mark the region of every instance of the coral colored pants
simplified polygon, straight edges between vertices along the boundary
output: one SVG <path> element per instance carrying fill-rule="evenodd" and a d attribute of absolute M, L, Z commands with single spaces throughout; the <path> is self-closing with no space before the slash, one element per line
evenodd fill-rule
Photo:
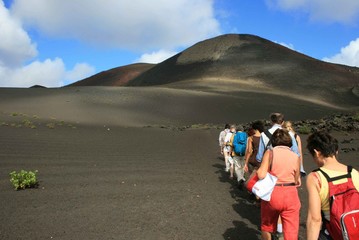
<path fill-rule="evenodd" d="M 261 230 L 264 231 L 273 233 L 277 230 L 277 225 L 278 217 L 281 216 L 283 228 L 284 239 L 289 240 L 298 239 L 299 227 L 299 217 L 301 205 L 298 195 L 297 188 L 294 186 L 276 186 L 273 191 L 269 202 L 261 200 Z"/>

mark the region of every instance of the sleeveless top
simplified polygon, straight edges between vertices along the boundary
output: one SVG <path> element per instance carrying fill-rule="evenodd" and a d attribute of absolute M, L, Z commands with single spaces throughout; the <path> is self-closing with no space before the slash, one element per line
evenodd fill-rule
<path fill-rule="evenodd" d="M 258 161 L 257 162 L 256 157 L 258 152 L 260 140 L 260 137 L 256 136 L 252 136 L 252 154 L 249 159 L 249 163 L 251 163 L 253 165 L 258 166 L 260 165 Z"/>
<path fill-rule="evenodd" d="M 318 182 L 320 189 L 319 195 L 321 200 L 321 210 L 323 211 L 325 219 L 329 220 L 330 216 L 330 212 L 329 193 L 329 185 L 326 179 L 323 174 L 319 171 L 317 172 L 316 172 L 320 178 L 320 182 Z M 355 187 L 359 192 L 359 173 L 354 168 L 352 171 L 352 180 Z M 331 177 L 331 178 L 339 176 L 346 174 L 346 172 L 341 172 L 327 169 L 323 167 L 321 169 Z M 334 181 L 333 184 L 338 184 L 342 183 L 347 182 L 347 179 L 339 179 L 341 180 Z"/>
<path fill-rule="evenodd" d="M 294 183 L 296 182 L 295 177 L 296 170 L 300 171 L 297 169 L 299 165 L 299 159 L 298 155 L 293 152 L 289 147 L 283 146 L 277 146 L 272 149 L 267 151 L 271 151 L 272 159 L 272 165 L 271 170 L 272 174 L 276 176 L 278 178 L 277 183 Z"/>

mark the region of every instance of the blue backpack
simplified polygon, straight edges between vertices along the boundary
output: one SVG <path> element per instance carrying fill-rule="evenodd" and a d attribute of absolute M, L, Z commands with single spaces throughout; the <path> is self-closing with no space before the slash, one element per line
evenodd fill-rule
<path fill-rule="evenodd" d="M 247 137 L 247 133 L 245 132 L 237 132 L 235 136 L 234 135 L 233 144 L 234 152 L 239 156 L 244 156 L 246 151 Z"/>

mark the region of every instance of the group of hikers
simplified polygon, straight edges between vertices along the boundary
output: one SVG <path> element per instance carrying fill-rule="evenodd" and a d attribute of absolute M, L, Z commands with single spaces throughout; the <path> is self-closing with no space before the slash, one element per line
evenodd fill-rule
<path fill-rule="evenodd" d="M 306 184 L 309 202 L 306 227 L 308 240 L 325 239 L 359 239 L 359 210 L 359 179 L 359 175 L 356 170 L 339 162 L 337 158 L 339 146 L 337 140 L 327 132 L 319 131 L 310 135 L 307 140 L 307 148 L 319 168 L 310 173 L 307 177 L 303 165 L 303 159 L 302 142 L 300 136 L 295 132 L 291 122 L 284 120 L 284 115 L 280 113 L 271 113 L 270 119 L 272 126 L 266 130 L 262 121 L 256 121 L 252 123 L 250 128 L 246 131 L 240 126 L 226 124 L 224 129 L 219 136 L 220 150 L 225 162 L 225 171 L 229 173 L 229 179 L 237 179 L 239 188 L 244 191 L 246 182 L 255 173 L 259 179 L 264 179 L 268 173 L 274 175 L 277 179 L 269 201 L 261 200 L 257 197 L 257 202 L 260 202 L 262 239 L 282 238 L 290 240 L 298 239 L 299 231 L 299 218 L 301 205 L 297 188 L 302 185 L 302 179 L 306 178 Z M 345 216 L 349 216 L 354 220 L 346 225 Z"/>

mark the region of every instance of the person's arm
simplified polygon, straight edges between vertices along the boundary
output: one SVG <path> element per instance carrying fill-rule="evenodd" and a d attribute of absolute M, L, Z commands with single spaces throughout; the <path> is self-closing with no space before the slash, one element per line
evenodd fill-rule
<path fill-rule="evenodd" d="M 268 172 L 270 164 L 270 152 L 273 150 L 267 150 L 264 154 L 261 165 L 257 171 L 257 175 L 259 179 L 261 179 L 265 178 Z"/>
<path fill-rule="evenodd" d="M 299 187 L 301 186 L 301 174 L 300 176 L 301 162 L 300 157 L 298 157 L 297 162 L 297 167 L 295 173 L 295 182 L 298 188 Z"/>
<path fill-rule="evenodd" d="M 298 145 L 298 149 L 300 156 L 301 164 L 303 161 L 303 157 L 302 148 L 302 144 L 301 139 L 299 135 L 298 134 L 296 140 L 298 144 L 296 145 Z"/>
<path fill-rule="evenodd" d="M 223 136 L 222 131 L 219 135 L 219 140 L 218 138 L 219 142 L 219 146 L 222 146 L 222 134 Z"/>
<path fill-rule="evenodd" d="M 291 134 L 292 141 L 292 145 L 291 150 L 295 153 L 300 157 L 301 155 L 298 149 L 298 145 L 296 141 L 294 136 L 292 135 Z"/>
<path fill-rule="evenodd" d="M 305 173 L 304 166 L 303 158 L 302 145 L 301 139 L 299 135 L 298 134 L 296 139 L 298 144 L 298 148 L 300 156 L 300 161 L 301 165 L 300 170 L 301 172 Z"/>
<path fill-rule="evenodd" d="M 219 141 L 220 151 L 223 156 L 224 141 L 224 136 L 225 138 L 224 134 L 225 135 L 223 131 L 222 131 L 219 136 Z"/>
<path fill-rule="evenodd" d="M 262 137 L 261 135 L 260 140 L 258 151 L 256 158 L 256 159 L 258 162 L 262 162 L 263 154 L 265 150 L 266 145 L 265 147 L 263 136 Z"/>
<path fill-rule="evenodd" d="M 248 166 L 249 160 L 253 153 L 252 140 L 253 142 L 252 137 L 249 137 L 247 140 L 246 152 L 245 157 L 244 171 L 247 172 L 248 172 Z"/>
<path fill-rule="evenodd" d="M 232 156 L 233 152 L 233 142 L 235 135 L 236 134 L 232 134 L 229 141 L 227 142 L 227 146 L 230 146 L 229 153 L 230 156 Z"/>
<path fill-rule="evenodd" d="M 321 213 L 321 200 L 319 194 L 318 178 L 313 174 L 317 174 L 315 173 L 310 173 L 307 178 L 306 184 L 308 192 L 308 205 L 307 226 L 306 224 L 307 230 L 307 240 L 317 240 L 321 229 L 322 220 Z"/>

